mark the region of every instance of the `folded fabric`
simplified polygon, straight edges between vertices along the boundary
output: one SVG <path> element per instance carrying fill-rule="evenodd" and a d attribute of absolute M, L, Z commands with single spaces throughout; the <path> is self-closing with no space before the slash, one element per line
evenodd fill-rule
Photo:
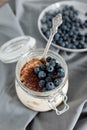
<path fill-rule="evenodd" d="M 0 61 L 0 130 L 25 130 L 25 129 L 29 122 L 34 118 L 37 113 L 38 112 L 35 112 L 26 108 L 25 106 L 21 104 L 17 97 L 15 90 L 15 67 L 16 63 L 9 64 L 5 64 Z M 15 37 L 17 37 L 25 34 L 23 32 L 21 28 L 21 27 L 16 19 L 16 18 L 11 9 L 9 5 L 7 4 L 0 8 L 0 45 L 1 45 L 7 41 Z"/>
<path fill-rule="evenodd" d="M 70 109 L 66 112 L 60 116 L 57 116 L 55 112 L 53 110 L 48 112 L 40 113 L 38 113 L 27 108 L 20 102 L 16 95 L 15 88 L 15 67 L 16 63 L 9 64 L 5 64 L 0 61 L 0 130 L 52 130 L 87 130 L 87 53 L 73 53 L 69 54 L 65 52 L 60 52 L 60 53 L 66 61 L 68 66 L 69 76 L 69 82 L 68 99 L 68 103 L 70 107 Z M 43 39 L 38 30 L 37 23 L 38 17 L 41 11 L 47 6 L 55 2 L 59 2 L 56 0 L 52 1 L 52 0 L 22 0 L 16 0 L 16 1 L 12 3 L 13 0 L 12 0 L 10 4 L 11 5 L 6 4 L 0 8 L 0 45 L 13 38 L 16 37 L 23 35 L 29 35 L 35 38 L 37 41 L 36 47 L 38 48 L 45 47 L 46 43 L 47 42 Z M 51 45 L 51 49 L 55 50 Z"/>

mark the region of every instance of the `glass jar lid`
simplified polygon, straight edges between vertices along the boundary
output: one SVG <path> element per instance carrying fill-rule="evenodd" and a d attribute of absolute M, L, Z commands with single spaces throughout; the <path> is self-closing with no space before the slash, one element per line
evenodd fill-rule
<path fill-rule="evenodd" d="M 32 49 L 35 47 L 36 40 L 32 37 L 28 36 L 20 36 L 22 37 L 18 37 L 11 40 L 3 44 L 0 48 L 0 60 L 5 63 L 10 63 L 18 61 L 18 60 L 23 54 Z"/>

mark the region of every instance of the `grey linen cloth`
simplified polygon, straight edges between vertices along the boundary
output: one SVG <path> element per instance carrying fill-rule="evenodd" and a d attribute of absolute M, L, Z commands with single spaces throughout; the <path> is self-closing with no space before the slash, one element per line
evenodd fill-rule
<path fill-rule="evenodd" d="M 21 104 L 16 95 L 14 81 L 15 83 L 15 67 L 16 63 L 9 64 L 5 64 L 0 61 L 0 130 L 26 130 L 24 129 L 31 130 L 87 130 L 87 53 L 76 53 L 68 54 L 64 52 L 61 52 L 62 57 L 63 56 L 67 63 L 69 72 L 69 80 L 68 101 L 69 106 L 70 104 L 70 109 L 66 112 L 60 116 L 57 116 L 54 111 L 51 111 L 42 113 L 38 113 L 27 108 L 23 105 Z M 38 30 L 37 23 L 38 17 L 41 11 L 47 6 L 57 1 L 53 0 L 55 1 L 49 0 L 16 0 L 15 2 L 12 0 L 7 4 L 0 8 L 0 45 L 1 45 L 5 42 L 15 37 L 17 37 L 23 35 L 29 35 L 35 37 L 37 41 L 37 48 L 40 47 L 45 47 L 46 43 L 46 42 L 41 36 Z"/>

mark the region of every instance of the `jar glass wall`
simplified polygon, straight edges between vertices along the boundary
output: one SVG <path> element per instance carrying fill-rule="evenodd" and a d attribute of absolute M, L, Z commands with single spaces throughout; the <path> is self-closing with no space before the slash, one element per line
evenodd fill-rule
<path fill-rule="evenodd" d="M 16 90 L 18 97 L 23 104 L 29 108 L 36 111 L 47 111 L 52 109 L 56 109 L 54 108 L 59 105 L 64 99 L 65 98 L 64 95 L 66 95 L 68 88 L 68 71 L 67 66 L 64 60 L 61 56 L 50 50 L 49 51 L 47 55 L 47 56 L 51 56 L 51 57 L 56 59 L 57 62 L 61 64 L 61 65 L 64 69 L 65 73 L 65 78 L 64 76 L 63 80 L 59 86 L 52 90 L 45 92 L 37 92 L 30 89 L 23 85 L 23 84 L 20 79 L 20 73 L 21 69 L 25 63 L 36 57 L 41 58 L 41 57 L 43 53 L 44 49 L 35 49 L 37 50 L 33 50 L 28 53 L 27 53 L 20 58 L 16 66 L 16 75 L 15 84 Z"/>

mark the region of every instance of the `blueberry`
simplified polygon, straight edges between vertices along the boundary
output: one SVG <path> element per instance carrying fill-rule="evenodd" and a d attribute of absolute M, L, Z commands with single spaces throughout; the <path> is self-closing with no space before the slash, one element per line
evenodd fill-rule
<path fill-rule="evenodd" d="M 69 9 L 73 11 L 74 10 L 74 6 L 70 6 Z"/>
<path fill-rule="evenodd" d="M 85 33 L 85 38 L 87 38 L 87 33 Z"/>
<path fill-rule="evenodd" d="M 49 56 L 46 58 L 47 63 L 48 62 L 50 62 L 52 58 Z"/>
<path fill-rule="evenodd" d="M 50 35 L 50 30 L 47 30 L 45 33 L 45 35 L 48 39 Z"/>
<path fill-rule="evenodd" d="M 77 41 L 73 43 L 73 46 L 78 46 L 79 42 Z M 72 49 L 72 46 L 71 47 Z"/>
<path fill-rule="evenodd" d="M 64 39 L 65 33 L 64 35 L 65 31 L 63 31 L 63 33 L 61 35 L 62 40 L 64 40 Z"/>
<path fill-rule="evenodd" d="M 57 32 L 54 37 L 54 40 L 58 41 L 60 36 Z"/>
<path fill-rule="evenodd" d="M 41 88 L 45 86 L 45 80 L 40 80 L 39 83 L 39 87 L 41 87 Z"/>
<path fill-rule="evenodd" d="M 71 43 L 75 43 L 76 42 L 76 38 L 72 38 L 71 41 Z"/>
<path fill-rule="evenodd" d="M 80 23 L 80 28 L 83 29 L 85 28 L 85 26 L 83 22 L 81 25 Z"/>
<path fill-rule="evenodd" d="M 55 65 L 55 69 L 58 69 L 59 68 L 59 64 L 57 62 Z"/>
<path fill-rule="evenodd" d="M 49 62 L 56 62 L 56 59 L 55 58 L 51 58 L 51 61 Z"/>
<path fill-rule="evenodd" d="M 54 17 L 56 12 L 52 11 L 52 13 L 50 10 L 49 15 L 52 15 L 50 16 Z"/>
<path fill-rule="evenodd" d="M 69 37 L 71 38 L 67 39 L 67 41 L 65 41 L 65 48 L 67 45 L 70 46 L 68 45 L 71 44 L 73 37 Z M 68 44 L 66 43 L 70 43 Z"/>
<path fill-rule="evenodd" d="M 77 48 L 79 49 L 83 49 L 84 47 L 84 45 L 80 44 L 78 44 Z"/>
<path fill-rule="evenodd" d="M 75 30 L 75 26 L 72 25 L 71 30 L 73 33 Z"/>
<path fill-rule="evenodd" d="M 79 11 L 78 10 L 74 10 L 74 14 L 77 15 L 79 14 Z"/>
<path fill-rule="evenodd" d="M 62 30 L 60 28 L 58 31 L 59 35 L 63 34 L 62 33 Z"/>
<path fill-rule="evenodd" d="M 60 36 L 59 43 L 62 43 L 63 42 L 63 38 L 61 37 Z"/>
<path fill-rule="evenodd" d="M 63 30 L 67 30 L 67 26 L 66 25 L 62 25 L 61 28 Z"/>
<path fill-rule="evenodd" d="M 51 90 L 55 88 L 55 86 L 53 82 L 48 82 L 46 85 L 46 89 L 49 90 Z"/>
<path fill-rule="evenodd" d="M 63 30 L 64 35 L 65 34 L 69 33 L 70 29 L 70 28 L 67 27 L 66 31 L 64 32 Z"/>
<path fill-rule="evenodd" d="M 57 77 L 59 78 L 63 78 L 65 76 L 64 69 L 62 68 L 60 69 L 58 69 Z"/>
<path fill-rule="evenodd" d="M 65 19 L 68 23 L 70 20 L 70 19 L 66 14 Z"/>
<path fill-rule="evenodd" d="M 80 33 L 78 33 L 77 36 L 80 37 L 83 35 Z"/>
<path fill-rule="evenodd" d="M 43 63 L 40 67 L 41 70 L 46 70 L 46 65 L 44 64 Z"/>
<path fill-rule="evenodd" d="M 49 72 L 53 72 L 54 71 L 54 67 L 52 65 L 48 65 L 50 66 L 47 66 L 47 71 Z"/>
<path fill-rule="evenodd" d="M 47 29 L 47 27 L 42 27 L 41 29 L 44 35 L 46 33 Z"/>
<path fill-rule="evenodd" d="M 58 64 L 58 69 L 62 69 L 62 68 L 61 64 Z"/>
<path fill-rule="evenodd" d="M 74 32 L 72 31 L 71 32 L 70 30 L 69 35 L 71 38 L 74 34 Z"/>
<path fill-rule="evenodd" d="M 57 10 L 54 12 L 54 16 L 53 17 L 57 16 L 56 15 L 61 13 L 61 11 L 59 10 Z"/>
<path fill-rule="evenodd" d="M 41 19 L 41 23 L 44 24 L 46 23 L 46 17 L 45 16 Z"/>
<path fill-rule="evenodd" d="M 82 39 L 81 41 L 80 39 L 79 44 L 84 45 L 85 43 Z"/>
<path fill-rule="evenodd" d="M 64 11 L 69 9 L 69 6 L 68 5 L 64 5 Z"/>
<path fill-rule="evenodd" d="M 72 44 L 71 49 L 77 49 L 75 45 L 73 45 Z"/>
<path fill-rule="evenodd" d="M 76 25 L 75 31 L 79 32 L 80 31 L 80 27 L 77 27 Z"/>
<path fill-rule="evenodd" d="M 65 47 L 68 48 L 69 46 L 69 44 L 66 40 L 65 45 Z"/>
<path fill-rule="evenodd" d="M 51 73 L 47 73 L 47 76 L 52 78 L 53 74 Z"/>
<path fill-rule="evenodd" d="M 47 27 L 50 28 L 52 27 L 52 22 L 51 21 L 47 21 Z"/>
<path fill-rule="evenodd" d="M 81 41 L 85 41 L 85 36 L 81 34 L 78 34 L 77 39 L 77 40 Z"/>
<path fill-rule="evenodd" d="M 59 41 L 58 45 L 63 46 L 61 47 L 65 47 L 65 42 L 61 42 Z"/>
<path fill-rule="evenodd" d="M 46 82 L 51 82 L 52 80 L 51 76 L 47 77 L 45 79 Z"/>
<path fill-rule="evenodd" d="M 62 45 L 63 41 L 59 40 L 57 43 L 57 45 L 63 46 Z"/>
<path fill-rule="evenodd" d="M 51 58 L 51 60 L 52 62 L 56 62 L 56 59 L 55 58 Z"/>
<path fill-rule="evenodd" d="M 83 34 L 81 38 L 80 37 L 81 41 L 85 41 L 85 36 Z"/>
<path fill-rule="evenodd" d="M 53 38 L 52 43 L 56 44 L 57 41 Z"/>
<path fill-rule="evenodd" d="M 80 26 L 80 23 L 76 22 L 75 24 L 76 28 L 76 30 L 79 30 Z"/>
<path fill-rule="evenodd" d="M 82 29 L 84 24 L 83 23 L 82 21 L 79 21 L 80 27 L 80 29 Z"/>
<path fill-rule="evenodd" d="M 64 35 L 63 40 L 66 41 L 67 39 L 66 35 L 65 37 Z"/>
<path fill-rule="evenodd" d="M 44 71 L 40 71 L 38 74 L 38 77 L 41 79 L 46 77 L 46 73 Z"/>
<path fill-rule="evenodd" d="M 34 71 L 37 75 L 40 71 L 40 68 L 39 67 L 35 67 L 34 70 Z"/>
<path fill-rule="evenodd" d="M 87 42 L 87 33 L 85 33 L 84 37 L 85 35 L 85 42 Z"/>
<path fill-rule="evenodd" d="M 87 29 L 87 20 L 85 20 L 84 25 Z"/>
<path fill-rule="evenodd" d="M 59 70 L 57 71 L 64 71 L 64 69 L 60 64 Z"/>
<path fill-rule="evenodd" d="M 85 38 L 85 42 L 87 43 L 87 38 Z"/>
<path fill-rule="evenodd" d="M 52 13 L 49 11 L 44 13 L 46 14 L 45 15 L 46 17 L 50 15 Z"/>
<path fill-rule="evenodd" d="M 62 12 L 63 11 L 59 10 L 55 12 L 58 14 L 61 14 Z"/>
<path fill-rule="evenodd" d="M 52 17 L 53 19 L 52 15 L 48 14 L 50 15 L 46 15 L 47 22 L 48 21 L 52 21 Z"/>
<path fill-rule="evenodd" d="M 53 66 L 54 67 L 56 63 L 56 61 L 53 57 L 49 63 L 49 65 Z"/>
<path fill-rule="evenodd" d="M 56 78 L 54 81 L 54 83 L 55 87 L 59 86 L 59 85 L 62 81 L 62 79 Z"/>

